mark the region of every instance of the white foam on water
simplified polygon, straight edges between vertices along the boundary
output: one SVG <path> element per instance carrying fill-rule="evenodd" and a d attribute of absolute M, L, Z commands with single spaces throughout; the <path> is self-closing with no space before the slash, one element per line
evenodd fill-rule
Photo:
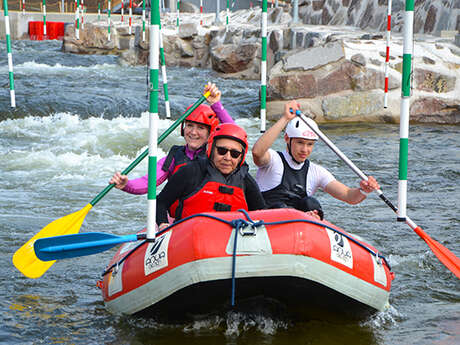
<path fill-rule="evenodd" d="M 379 312 L 374 314 L 368 319 L 362 322 L 360 326 L 368 326 L 377 329 L 386 328 L 390 327 L 395 326 L 402 317 L 402 315 L 394 306 L 390 305 L 385 311 Z"/>
<path fill-rule="evenodd" d="M 258 314 L 250 314 L 238 312 L 229 312 L 226 317 L 226 325 L 225 336 L 239 336 L 243 332 L 247 332 L 254 329 L 263 334 L 268 335 L 275 335 L 279 329 L 287 329 L 289 325 L 285 322 L 280 320 L 275 320 L 268 315 Z"/>
<path fill-rule="evenodd" d="M 214 316 L 216 317 L 210 317 L 202 320 L 198 320 L 191 322 L 193 323 L 188 324 L 183 328 L 183 332 L 185 333 L 189 333 L 198 332 L 205 330 L 209 330 L 213 331 L 218 329 L 221 325 L 223 321 L 223 318 L 219 316 Z"/>
<path fill-rule="evenodd" d="M 101 64 L 97 64 L 89 66 L 67 66 L 57 63 L 53 65 L 42 63 L 38 63 L 34 61 L 28 61 L 21 64 L 15 65 L 15 71 L 28 70 L 89 70 L 108 69 L 119 68 L 118 64 L 111 64 L 105 63 Z"/>
<path fill-rule="evenodd" d="M 8 141 L 8 145 L 0 145 L 0 154 L 6 158 L 2 169 L 7 172 L 17 173 L 21 171 L 29 173 L 30 178 L 44 174 L 48 177 L 62 178 L 66 176 L 76 178 L 94 178 L 111 176 L 115 170 L 123 170 L 148 147 L 149 113 L 145 112 L 138 118 L 125 118 L 120 116 L 113 119 L 95 118 L 81 119 L 77 114 L 61 113 L 46 117 L 39 117 L 33 116 L 20 119 L 10 119 L 0 122 L 0 137 Z M 157 157 L 163 157 L 170 144 L 175 143 L 180 143 L 184 140 L 174 131 L 167 140 L 164 150 L 159 146 Z M 172 124 L 172 120 L 159 120 L 158 125 L 159 135 Z M 138 165 L 146 172 L 147 168 L 146 159 Z"/>
<path fill-rule="evenodd" d="M 186 325 L 182 329 L 184 333 L 195 333 L 219 331 L 223 331 L 224 335 L 228 337 L 240 336 L 243 333 L 252 332 L 254 330 L 265 335 L 275 335 L 279 329 L 288 329 L 288 325 L 285 321 L 276 320 L 269 316 L 262 313 L 256 313 L 258 314 L 231 311 L 224 316 L 218 315 L 210 316 L 204 319 L 196 320 Z"/>

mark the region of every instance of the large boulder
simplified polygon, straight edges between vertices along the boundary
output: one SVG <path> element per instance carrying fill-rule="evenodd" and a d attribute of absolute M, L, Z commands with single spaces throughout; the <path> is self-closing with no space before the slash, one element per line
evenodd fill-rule
<path fill-rule="evenodd" d="M 182 1 L 180 1 L 180 3 L 179 8 L 181 13 L 198 13 L 200 12 L 198 6 L 194 5 L 193 3 Z"/>
<path fill-rule="evenodd" d="M 322 102 L 323 117 L 327 120 L 337 121 L 338 120 L 345 120 L 348 118 L 364 117 L 373 116 L 383 108 L 383 98 L 380 92 L 374 91 L 367 91 L 365 92 L 353 92 L 347 95 L 324 98 Z"/>
<path fill-rule="evenodd" d="M 108 27 L 104 25 L 95 25 L 88 23 L 84 27 L 84 29 L 79 29 L 79 39 L 76 38 L 75 33 L 75 28 L 73 24 L 65 26 L 65 31 L 62 48 L 65 52 L 85 54 L 110 54 L 115 53 L 118 49 L 118 35 L 116 29 L 111 31 L 111 41 L 108 40 Z"/>
<path fill-rule="evenodd" d="M 348 90 L 353 91 L 367 91 L 381 88 L 384 82 L 384 76 L 383 71 L 367 66 L 363 56 L 355 55 L 349 60 L 345 58 L 343 44 L 340 40 L 320 46 L 295 52 L 289 55 L 275 65 L 269 73 L 268 86 L 268 100 L 303 98 L 311 98 L 333 94 Z M 399 87 L 396 79 L 392 78 L 389 86 L 391 90 Z"/>
<path fill-rule="evenodd" d="M 217 71 L 223 73 L 235 73 L 243 71 L 249 68 L 255 58 L 258 47 L 258 44 L 250 43 L 244 43 L 239 45 L 229 44 L 222 45 L 214 47 L 211 51 L 211 58 L 212 68 Z"/>
<path fill-rule="evenodd" d="M 424 69 L 416 69 L 414 72 L 415 81 L 415 85 L 417 89 L 424 91 L 440 93 L 445 93 L 453 91 L 455 89 L 456 77 L 448 75 L 435 71 Z"/>
<path fill-rule="evenodd" d="M 197 35 L 198 33 L 198 28 L 196 23 L 184 23 L 179 26 L 179 30 L 178 35 L 181 39 L 191 39 Z"/>
<path fill-rule="evenodd" d="M 448 99 L 432 97 L 423 97 L 417 99 L 411 104 L 410 111 L 410 117 L 411 121 L 423 123 L 455 124 L 460 124 L 460 104 L 456 101 L 452 99 Z"/>

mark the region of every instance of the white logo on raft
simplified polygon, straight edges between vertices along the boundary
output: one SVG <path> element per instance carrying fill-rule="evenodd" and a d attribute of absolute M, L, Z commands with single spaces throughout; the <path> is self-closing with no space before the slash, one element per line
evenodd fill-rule
<path fill-rule="evenodd" d="M 348 239 L 341 234 L 328 229 L 326 229 L 328 235 L 330 240 L 331 248 L 331 260 L 338 262 L 352 269 L 353 267 L 353 257 L 351 248 Z"/>
<path fill-rule="evenodd" d="M 168 266 L 168 248 L 169 242 L 171 235 L 171 231 L 169 231 L 161 236 L 156 238 L 155 242 L 149 243 L 146 249 L 144 260 L 144 272 L 146 276 L 150 274 L 163 268 Z"/>

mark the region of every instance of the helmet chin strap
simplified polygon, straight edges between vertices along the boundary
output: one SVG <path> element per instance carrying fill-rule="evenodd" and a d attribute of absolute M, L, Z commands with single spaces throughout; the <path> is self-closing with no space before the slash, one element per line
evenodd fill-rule
<path fill-rule="evenodd" d="M 291 142 L 292 138 L 289 138 L 289 143 L 287 144 L 288 150 L 288 152 L 294 162 L 298 164 L 302 164 L 302 162 L 298 162 L 294 157 L 291 151 Z"/>

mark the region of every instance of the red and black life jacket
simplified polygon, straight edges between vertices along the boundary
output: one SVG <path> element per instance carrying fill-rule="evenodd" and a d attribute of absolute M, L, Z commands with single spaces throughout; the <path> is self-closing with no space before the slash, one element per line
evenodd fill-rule
<path fill-rule="evenodd" d="M 222 174 L 205 159 L 197 159 L 195 164 L 199 164 L 203 178 L 195 190 L 186 196 L 180 199 L 176 208 L 176 203 L 173 204 L 169 210 L 170 215 L 176 218 L 176 220 L 198 213 L 218 211 L 235 211 L 239 209 L 249 210 L 246 200 L 244 190 L 245 178 L 248 173 L 249 167 L 245 164 L 227 177 Z"/>

